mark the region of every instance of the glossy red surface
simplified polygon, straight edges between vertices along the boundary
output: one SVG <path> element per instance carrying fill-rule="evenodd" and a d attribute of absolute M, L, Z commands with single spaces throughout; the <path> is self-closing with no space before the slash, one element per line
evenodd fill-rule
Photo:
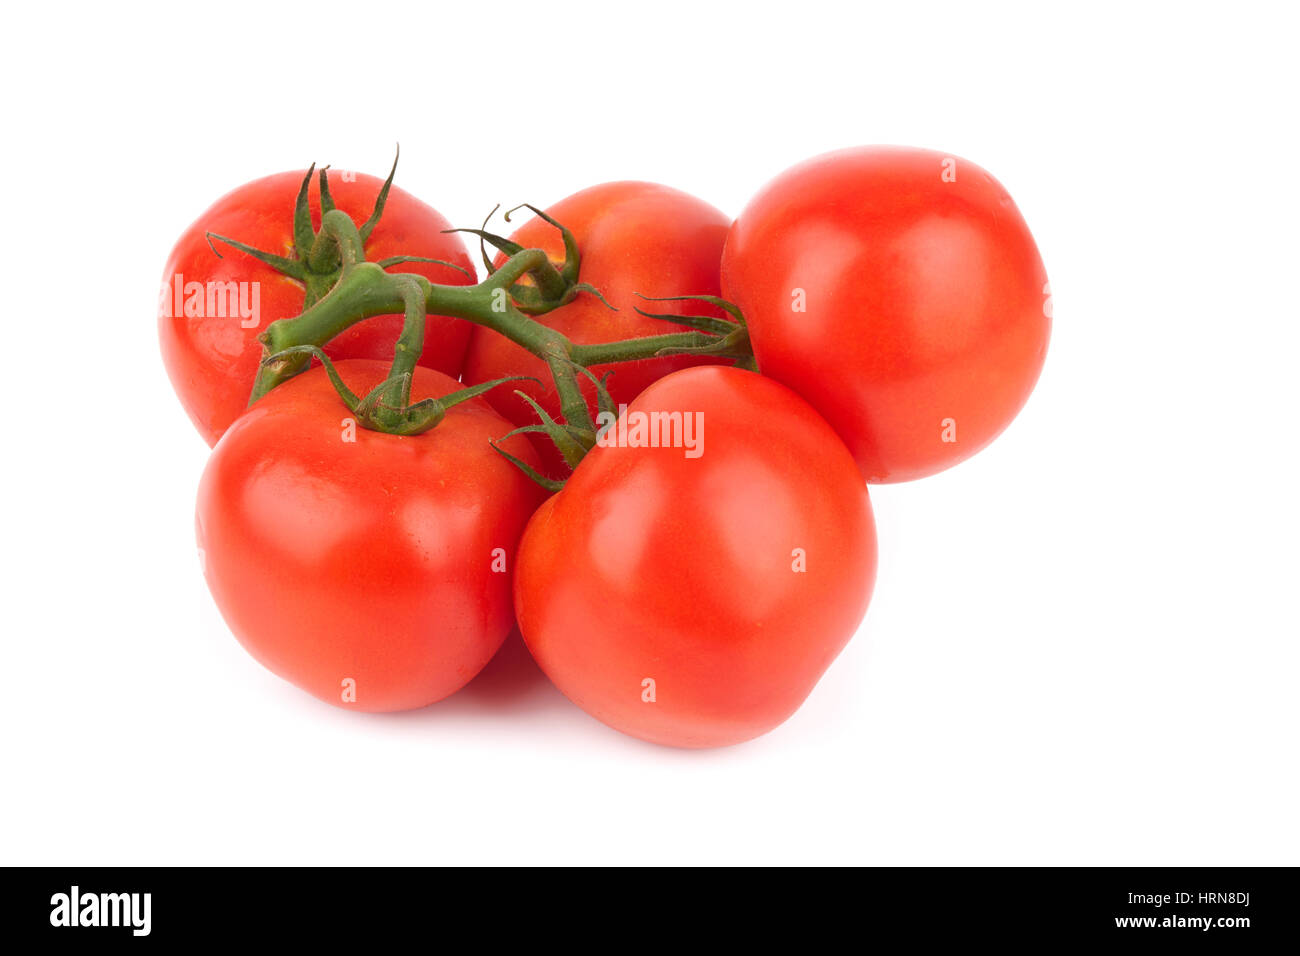
<path fill-rule="evenodd" d="M 418 436 L 398 437 L 346 426 L 350 416 L 319 366 L 274 389 L 234 423 L 213 451 L 200 486 L 195 522 L 208 585 L 228 625 L 247 650 L 269 669 L 324 701 L 358 711 L 391 711 L 425 706 L 459 689 L 487 663 L 513 625 L 511 577 L 518 538 L 542 493 L 488 444 L 511 426 L 479 399 L 454 406 L 437 428 Z M 364 394 L 387 375 L 387 363 L 345 359 L 337 368 L 350 387 Z M 434 370 L 416 368 L 413 399 L 444 395 L 460 386 Z M 535 464 L 529 443 L 518 437 L 503 446 Z M 342 701 L 345 679 L 355 681 L 356 703 Z"/>
<path fill-rule="evenodd" d="M 1047 279 L 1036 245 L 1011 197 L 993 177 L 973 163 L 932 151 L 898 147 L 863 147 L 823 155 L 789 169 L 764 187 L 740 214 L 729 235 L 722 263 L 723 294 L 745 312 L 760 371 L 786 384 L 810 401 L 843 437 L 870 482 L 904 481 L 935 473 L 980 451 L 1010 423 L 1030 394 L 1044 362 L 1050 331 Z"/>
<path fill-rule="evenodd" d="M 686 748 L 735 744 L 771 730 L 794 712 L 860 624 L 870 598 L 876 567 L 876 538 L 867 489 L 845 446 L 810 406 L 777 382 L 731 367 L 703 367 L 679 371 L 649 386 L 630 406 L 628 416 L 657 411 L 699 413 L 703 421 L 701 455 L 688 458 L 683 447 L 596 447 L 561 492 L 544 503 L 530 522 L 519 549 L 515 605 L 524 639 L 545 673 L 578 705 L 617 730 L 652 741 Z M 654 681 L 655 702 L 645 701 L 646 680 Z"/>

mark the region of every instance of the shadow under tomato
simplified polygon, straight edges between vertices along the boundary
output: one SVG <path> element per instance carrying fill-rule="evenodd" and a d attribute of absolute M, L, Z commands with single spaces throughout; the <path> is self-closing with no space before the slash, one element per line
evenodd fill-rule
<path fill-rule="evenodd" d="M 479 674 L 457 693 L 433 706 L 434 711 L 460 700 L 466 703 L 475 703 L 490 706 L 507 706 L 524 698 L 539 696 L 554 698 L 563 701 L 563 697 L 537 665 L 517 629 L 509 634 L 500 649 Z"/>
<path fill-rule="evenodd" d="M 619 744 L 629 749 L 674 760 L 698 760 L 743 750 L 743 746 L 718 749 L 681 749 L 662 746 L 616 732 L 584 712 L 565 697 L 542 672 L 516 629 L 511 632 L 496 655 L 471 682 L 448 698 L 417 710 L 371 715 L 386 720 L 457 724 L 463 719 L 473 726 L 482 726 L 485 718 L 492 724 L 497 717 L 507 716 L 502 725 L 515 725 L 521 712 L 541 718 L 566 734 L 585 734 L 613 746 Z"/>
<path fill-rule="evenodd" d="M 440 721 L 465 715 L 497 714 L 524 710 L 536 712 L 573 706 L 554 686 L 534 661 L 517 629 L 508 635 L 500 649 L 478 675 L 460 690 L 441 701 L 420 709 L 387 715 L 391 718 Z"/>

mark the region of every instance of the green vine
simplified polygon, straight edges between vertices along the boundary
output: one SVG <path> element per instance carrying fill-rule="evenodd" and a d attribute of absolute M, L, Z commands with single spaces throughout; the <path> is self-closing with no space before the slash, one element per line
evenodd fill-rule
<path fill-rule="evenodd" d="M 368 262 L 364 243 L 381 217 L 396 170 L 396 159 L 368 220 L 360 227 L 334 206 L 328 187 L 327 166 L 319 171 L 322 214 L 319 232 L 312 229 L 307 197 L 314 165 L 303 180 L 294 211 L 294 259 L 274 255 L 219 235 L 208 236 L 251 255 L 305 284 L 306 296 L 302 314 L 270 323 L 261 335 L 263 357 L 250 397 L 250 405 L 308 367 L 313 357 L 321 359 L 339 395 L 364 428 L 407 436 L 435 427 L 449 407 L 513 379 L 503 379 L 410 405 L 411 380 L 423 346 L 426 316 L 433 313 L 466 320 L 497 332 L 547 363 L 560 399 L 563 422 L 553 420 L 532 402 L 541 422 L 522 430 L 548 433 L 571 467 L 595 444 L 596 429 L 579 385 L 580 376 L 594 378 L 589 367 L 681 354 L 726 358 L 752 368 L 753 358 L 743 317 L 734 305 L 712 296 L 673 296 L 671 300 L 697 300 L 723 309 L 730 319 L 637 312 L 688 327 L 692 330 L 596 344 L 580 344 L 534 318 L 569 303 L 579 295 L 601 295 L 579 279 L 582 260 L 573 233 L 542 211 L 530 205 L 515 208 L 527 208 L 561 232 L 566 260 L 557 266 L 542 249 L 527 249 L 484 228 L 455 230 L 478 235 L 488 277 L 475 285 L 439 285 L 417 274 L 386 271 L 407 261 L 441 262 L 414 256 L 400 256 Z M 405 317 L 389 377 L 363 398 L 351 393 L 321 349 L 344 330 L 370 317 L 401 312 Z M 498 267 L 487 255 L 486 243 L 508 256 Z M 602 402 L 608 397 L 602 383 L 597 383 Z"/>

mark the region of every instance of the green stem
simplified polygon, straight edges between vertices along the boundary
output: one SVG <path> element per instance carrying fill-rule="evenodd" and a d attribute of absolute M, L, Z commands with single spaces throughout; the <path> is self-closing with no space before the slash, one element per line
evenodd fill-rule
<path fill-rule="evenodd" d="M 587 403 L 581 392 L 577 379 L 577 373 L 573 363 L 560 354 L 552 354 L 547 360 L 561 403 L 561 412 L 566 424 L 579 428 L 590 433 L 594 443 L 595 427 Z"/>
<path fill-rule="evenodd" d="M 583 366 L 613 364 L 655 357 L 661 350 L 704 347 L 717 342 L 717 337 L 699 332 L 681 332 L 642 337 L 606 343 L 586 344 L 573 344 L 570 359 Z"/>
<path fill-rule="evenodd" d="M 555 372 L 566 418 L 577 427 L 590 427 L 590 415 L 576 383 L 576 373 L 562 358 L 587 366 L 653 358 L 664 348 L 705 348 L 719 339 L 701 332 L 673 333 L 592 345 L 578 345 L 563 334 L 520 312 L 511 301 L 509 289 L 518 279 L 543 267 L 553 268 L 544 251 L 530 248 L 511 257 L 489 278 L 476 286 L 449 286 L 433 284 L 419 275 L 386 273 L 377 263 L 352 260 L 348 241 L 339 242 L 345 261 L 336 286 L 298 316 L 271 322 L 261 337 L 267 357 L 304 345 L 322 346 L 351 326 L 369 317 L 408 311 L 412 285 L 423 294 L 426 313 L 464 319 L 495 331 L 547 362 Z M 249 404 L 307 367 L 311 355 L 302 352 L 278 357 L 260 366 Z M 332 212 L 326 216 L 338 236 L 346 236 L 347 230 Z"/>
<path fill-rule="evenodd" d="M 395 348 L 395 354 L 389 378 L 400 383 L 396 393 L 390 400 L 398 407 L 404 408 L 409 405 L 414 370 L 423 350 L 427 314 L 424 289 L 411 276 L 396 277 L 402 284 L 402 292 L 405 305 L 405 320 Z"/>

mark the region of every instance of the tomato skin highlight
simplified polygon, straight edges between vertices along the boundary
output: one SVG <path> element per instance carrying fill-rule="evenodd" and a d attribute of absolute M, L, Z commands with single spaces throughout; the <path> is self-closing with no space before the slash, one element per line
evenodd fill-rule
<path fill-rule="evenodd" d="M 574 233 L 581 257 L 580 281 L 596 287 L 617 312 L 589 293 L 581 293 L 569 304 L 535 318 L 583 345 L 689 330 L 684 326 L 639 315 L 636 307 L 660 314 L 724 316 L 721 311 L 698 302 L 648 302 L 638 297 L 720 293 L 719 265 L 730 219 L 711 205 L 671 187 L 646 182 L 620 181 L 589 187 L 546 208 L 547 213 Z M 482 327 L 474 327 L 465 361 L 464 381 L 471 385 L 510 375 L 531 375 L 546 384 L 520 383 L 518 387 L 534 398 L 553 417 L 560 418 L 560 403 L 547 364 L 500 335 Z M 668 356 L 590 368 L 598 378 L 613 370 L 607 386 L 616 403 L 629 403 L 650 383 L 677 369 L 721 360 Z M 510 238 L 527 248 L 542 248 L 557 264 L 565 259 L 560 231 L 536 217 L 519 228 Z M 488 396 L 493 407 L 518 426 L 537 423 L 536 413 L 511 389 L 498 389 Z M 550 475 L 560 478 L 569 472 L 553 445 L 540 437 L 534 441 Z M 583 377 L 578 380 L 594 417 L 596 411 L 595 386 Z"/>
<path fill-rule="evenodd" d="M 760 371 L 790 386 L 818 409 L 845 440 L 869 482 L 905 481 L 936 473 L 973 455 L 998 436 L 1024 405 L 1041 371 L 1050 335 L 1047 277 L 1029 228 L 1005 189 L 980 166 L 942 153 L 903 147 L 861 147 L 822 155 L 791 168 L 766 185 L 743 210 L 729 234 L 722 264 L 723 295 L 744 311 Z M 795 311 L 797 290 L 803 290 L 805 311 Z"/>
<path fill-rule="evenodd" d="M 478 398 L 452 407 L 438 427 L 418 436 L 400 437 L 355 428 L 355 441 L 345 441 L 348 413 L 319 366 L 275 388 L 232 425 L 213 451 L 199 488 L 195 524 L 209 588 L 232 632 L 259 663 L 327 703 L 360 711 L 394 711 L 421 707 L 446 697 L 468 682 L 490 660 L 514 624 L 510 583 L 515 551 L 523 527 L 542 496 L 536 486 L 488 445 L 511 427 Z M 350 387 L 363 394 L 386 377 L 388 365 L 378 361 L 344 360 L 337 368 Z M 437 371 L 416 367 L 412 400 L 454 392 L 460 385 Z M 502 446 L 535 465 L 532 447 L 518 436 Z M 344 701 L 345 680 L 354 681 L 355 703 Z"/>
<path fill-rule="evenodd" d="M 542 669 L 574 703 L 617 730 L 659 744 L 692 748 L 724 746 L 755 738 L 780 724 L 796 710 L 860 624 L 870 598 L 876 570 L 876 538 L 868 491 L 847 449 L 825 421 L 792 391 L 767 378 L 728 366 L 681 370 L 647 387 L 626 412 L 701 412 L 705 435 L 700 457 L 688 458 L 681 447 L 595 447 L 560 492 L 545 502 L 531 519 L 519 546 L 515 585 L 516 612 L 525 641 Z M 804 570 L 796 572 L 796 549 L 802 549 Z"/>
<path fill-rule="evenodd" d="M 211 447 L 246 407 L 263 349 L 258 337 L 270 322 L 302 313 L 306 291 L 301 284 L 251 256 L 214 239 L 210 249 L 205 233 L 213 232 L 277 255 L 293 257 L 292 213 L 305 170 L 276 174 L 245 184 L 218 200 L 185 231 L 174 247 L 164 270 L 159 303 L 158 328 L 163 360 L 174 389 L 198 431 Z M 433 208 L 394 185 L 380 221 L 366 243 L 367 258 L 374 261 L 397 255 L 417 255 L 453 263 L 470 273 L 431 263 L 404 263 L 391 270 L 418 273 L 433 282 L 450 285 L 473 284 L 473 267 L 460 236 L 440 232 L 451 225 Z M 251 283 L 258 283 L 258 313 L 256 326 L 244 328 L 240 316 L 188 315 L 176 308 L 176 275 L 188 283 L 243 283 L 251 305 Z M 324 347 L 331 358 L 391 359 L 403 319 L 400 314 L 371 317 L 347 330 Z M 470 322 L 441 316 L 428 316 L 422 365 L 458 377 L 471 330 Z M 369 216 L 383 180 L 360 173 L 346 181 L 337 172 L 329 176 L 334 203 L 360 226 Z M 319 182 L 314 176 L 309 196 L 314 228 L 320 227 Z"/>

